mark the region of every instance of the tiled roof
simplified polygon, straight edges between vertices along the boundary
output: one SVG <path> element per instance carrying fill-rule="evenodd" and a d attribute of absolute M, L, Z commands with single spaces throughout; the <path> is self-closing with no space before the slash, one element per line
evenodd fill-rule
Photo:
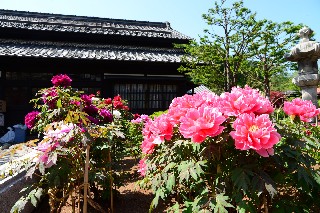
<path fill-rule="evenodd" d="M 0 28 L 13 28 L 33 30 L 47 31 L 72 32 L 112 35 L 132 36 L 149 37 L 169 38 L 180 39 L 190 39 L 190 37 L 184 35 L 172 29 L 168 22 L 155 22 L 139 21 L 119 19 L 113 19 L 90 17 L 65 15 L 42 13 L 29 12 L 6 10 L 0 10 Z"/>
<path fill-rule="evenodd" d="M 178 49 L 160 48 L 135 47 L 131 46 L 102 45 L 86 44 L 55 42 L 24 41 L 20 40 L 14 40 L 0 39 L 0 56 L 34 57 L 47 58 L 58 58 L 81 59 L 113 60 L 124 61 L 139 61 L 158 62 L 179 63 L 184 52 Z"/>
<path fill-rule="evenodd" d="M 188 94 L 195 94 L 203 92 L 212 92 L 210 89 L 203 85 L 199 85 L 201 86 L 198 86 L 194 88 L 187 91 Z"/>

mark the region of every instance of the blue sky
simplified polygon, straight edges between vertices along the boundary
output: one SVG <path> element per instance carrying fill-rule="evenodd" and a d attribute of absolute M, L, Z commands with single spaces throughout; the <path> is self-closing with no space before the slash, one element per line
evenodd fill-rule
<path fill-rule="evenodd" d="M 60 14 L 101 17 L 121 19 L 128 19 L 146 21 L 157 21 L 162 22 L 169 21 L 174 29 L 193 38 L 198 38 L 198 35 L 203 35 L 203 29 L 207 27 L 201 16 L 203 13 L 207 13 L 208 9 L 213 6 L 214 0 L 0 0 L 0 9 L 20 10 L 36 12 L 55 13 Z M 244 0 L 244 5 L 252 10 L 257 12 L 258 18 L 262 19 L 265 18 L 278 22 L 290 20 L 296 24 L 303 23 L 312 28 L 316 33 L 315 39 L 320 42 L 320 0 Z M 227 1 L 232 2 L 232 0 Z"/>

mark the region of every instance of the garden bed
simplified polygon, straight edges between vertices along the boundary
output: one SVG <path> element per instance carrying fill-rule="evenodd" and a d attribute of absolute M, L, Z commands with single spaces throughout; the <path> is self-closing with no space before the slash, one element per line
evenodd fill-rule
<path fill-rule="evenodd" d="M 138 168 L 137 164 L 138 162 L 132 158 L 128 157 L 123 160 L 123 168 L 126 175 L 125 181 L 123 186 L 118 189 L 119 193 L 115 196 L 114 205 L 114 213 L 144 213 L 148 212 L 151 202 L 154 196 L 151 191 L 142 189 L 138 186 L 136 182 L 141 179 L 138 172 L 137 173 Z M 44 199 L 33 213 L 49 213 L 50 211 L 48 203 L 48 199 Z M 61 213 L 72 213 L 72 203 L 70 198 L 62 209 Z M 100 212 L 96 210 L 89 205 L 88 208 L 88 212 L 92 213 L 96 213 Z M 164 205 L 160 205 L 154 212 L 164 212 Z M 100 204 L 107 213 L 109 206 L 105 204 Z"/>

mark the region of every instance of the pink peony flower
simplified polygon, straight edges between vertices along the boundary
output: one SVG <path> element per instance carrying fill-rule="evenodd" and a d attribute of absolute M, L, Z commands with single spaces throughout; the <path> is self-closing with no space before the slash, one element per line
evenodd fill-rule
<path fill-rule="evenodd" d="M 179 123 L 180 117 L 185 115 L 189 109 L 194 108 L 192 109 L 197 109 L 201 106 L 204 105 L 208 106 L 217 107 L 219 106 L 218 102 L 219 102 L 220 97 L 214 94 L 215 93 L 206 92 L 202 92 L 197 94 L 191 95 L 185 95 L 181 97 L 174 98 L 172 102 L 169 107 L 168 114 L 171 118 L 174 123 L 177 124 Z"/>
<path fill-rule="evenodd" d="M 213 137 L 218 135 L 222 132 L 225 127 L 221 126 L 221 125 L 226 119 L 218 109 L 210 107 L 204 105 L 196 109 L 189 109 L 185 115 L 180 118 L 181 123 L 179 129 L 180 133 L 186 138 L 191 138 L 193 142 L 202 143 L 208 136 Z"/>
<path fill-rule="evenodd" d="M 146 159 L 144 158 L 145 159 L 141 159 L 139 162 L 139 168 L 138 172 L 139 172 L 141 176 L 145 176 L 146 174 L 147 168 L 147 164 L 145 163 Z"/>
<path fill-rule="evenodd" d="M 42 162 L 45 166 L 47 168 L 51 167 L 52 165 L 56 164 L 57 159 L 57 155 L 56 155 L 52 153 L 56 148 L 60 146 L 59 142 L 45 141 L 47 142 L 40 142 L 37 147 L 37 150 L 41 151 L 41 153 L 37 161 L 40 162 Z"/>
<path fill-rule="evenodd" d="M 286 114 L 292 116 L 299 116 L 301 121 L 308 122 L 310 122 L 312 118 L 316 116 L 320 113 L 320 109 L 317 109 L 315 105 L 309 100 L 303 100 L 299 98 L 295 98 L 297 99 L 294 99 L 290 102 L 285 101 L 283 109 Z"/>
<path fill-rule="evenodd" d="M 142 150 L 142 152 L 148 154 L 152 153 L 155 146 L 156 145 L 160 144 L 166 140 L 170 140 L 172 138 L 173 132 L 173 125 L 171 122 L 170 118 L 167 114 L 163 114 L 158 117 L 155 118 L 154 121 L 151 120 L 146 123 L 142 131 L 144 139 L 141 146 Z"/>
<path fill-rule="evenodd" d="M 145 123 L 151 120 L 148 115 L 142 114 L 140 117 L 140 114 L 138 118 L 137 116 L 136 118 L 131 120 L 131 123 L 139 124 L 140 123 Z"/>
<path fill-rule="evenodd" d="M 223 113 L 229 116 L 238 116 L 241 114 L 245 113 L 264 114 L 269 114 L 274 111 L 274 109 L 271 104 L 269 100 L 261 96 L 258 90 L 253 89 L 246 85 L 243 89 L 239 87 L 233 87 L 231 92 L 229 94 L 228 92 L 224 93 L 220 96 L 221 98 L 220 106 Z"/>
<path fill-rule="evenodd" d="M 60 75 L 53 76 L 52 80 L 50 81 L 54 84 L 53 85 L 57 87 L 57 86 L 66 87 L 71 86 L 72 79 L 68 76 L 64 74 L 60 74 Z"/>
<path fill-rule="evenodd" d="M 142 153 L 147 154 L 149 154 L 153 153 L 154 149 L 156 145 L 157 144 L 153 143 L 154 140 L 155 139 L 146 137 L 142 142 L 141 147 Z"/>
<path fill-rule="evenodd" d="M 230 134 L 235 141 L 235 146 L 237 149 L 244 150 L 253 149 L 259 154 L 264 157 L 268 157 L 269 155 L 273 155 L 273 145 L 279 142 L 281 136 L 277 132 L 270 120 L 269 115 L 265 114 L 256 116 L 252 113 L 248 114 L 243 114 L 239 115 L 237 119 L 234 122 L 232 126 L 235 130 L 230 132 Z"/>
<path fill-rule="evenodd" d="M 31 111 L 33 112 L 29 112 L 25 117 L 25 126 L 26 124 L 27 128 L 32 129 L 35 125 L 36 121 L 37 123 L 37 117 L 39 113 L 40 115 L 40 112 L 36 111 Z"/>

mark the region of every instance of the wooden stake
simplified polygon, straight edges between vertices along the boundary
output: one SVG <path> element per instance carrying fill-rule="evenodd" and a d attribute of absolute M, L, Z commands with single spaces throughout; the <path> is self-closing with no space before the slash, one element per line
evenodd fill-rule
<path fill-rule="evenodd" d="M 84 201 L 83 208 L 83 213 L 87 213 L 87 201 L 88 187 L 89 183 L 88 185 L 88 176 L 89 160 L 89 153 L 90 147 L 91 146 L 87 145 L 86 150 L 86 159 L 85 166 L 84 183 L 84 199 L 83 197 Z"/>

